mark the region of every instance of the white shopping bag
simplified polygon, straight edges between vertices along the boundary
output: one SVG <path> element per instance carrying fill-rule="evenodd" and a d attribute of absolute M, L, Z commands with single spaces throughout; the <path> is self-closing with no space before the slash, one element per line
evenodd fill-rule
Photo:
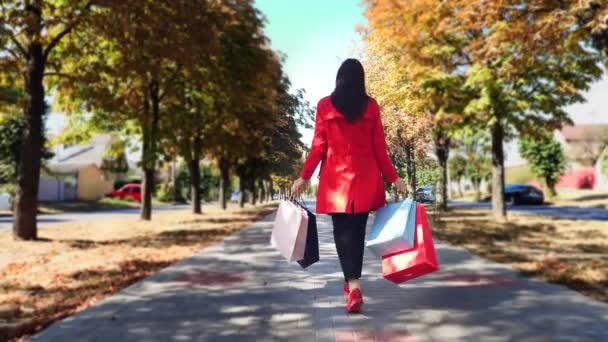
<path fill-rule="evenodd" d="M 416 223 L 416 202 L 409 199 L 394 203 L 391 203 L 384 207 L 379 209 L 376 213 L 374 222 L 365 245 L 379 258 L 396 253 L 408 250 L 414 248 L 414 235 Z"/>
<path fill-rule="evenodd" d="M 290 262 L 297 261 L 303 259 L 305 250 L 307 235 L 308 216 L 305 210 L 293 202 L 284 200 L 280 202 L 275 218 L 271 238 L 271 244 Z"/>

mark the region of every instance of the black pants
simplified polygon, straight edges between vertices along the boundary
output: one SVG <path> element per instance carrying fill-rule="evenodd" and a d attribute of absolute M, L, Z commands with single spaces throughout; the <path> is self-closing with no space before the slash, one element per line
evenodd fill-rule
<path fill-rule="evenodd" d="M 333 225 L 333 231 L 335 243 L 344 277 L 346 281 L 350 280 L 359 279 L 361 276 L 363 259 L 366 228 L 366 224 L 369 213 L 337 213 L 331 214 Z"/>

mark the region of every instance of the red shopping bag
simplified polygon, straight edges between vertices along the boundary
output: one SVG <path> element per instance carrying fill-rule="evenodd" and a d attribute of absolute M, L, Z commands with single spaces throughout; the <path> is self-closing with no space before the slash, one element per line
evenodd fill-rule
<path fill-rule="evenodd" d="M 416 203 L 416 220 L 415 245 L 413 249 L 384 256 L 382 260 L 383 277 L 395 283 L 401 283 L 439 270 L 439 266 L 437 260 L 428 220 L 424 206 L 420 203 Z"/>

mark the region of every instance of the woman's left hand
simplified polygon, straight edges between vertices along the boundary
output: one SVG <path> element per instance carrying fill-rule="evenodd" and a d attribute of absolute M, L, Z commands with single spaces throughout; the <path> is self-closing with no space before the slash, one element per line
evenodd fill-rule
<path fill-rule="evenodd" d="M 294 182 L 292 186 L 291 191 L 293 194 L 298 195 L 302 193 L 307 186 L 309 182 L 309 181 L 304 179 L 300 177 Z"/>
<path fill-rule="evenodd" d="M 394 183 L 395 189 L 396 187 L 397 192 L 405 196 L 405 195 L 407 192 L 407 188 L 404 182 L 399 177 Z"/>

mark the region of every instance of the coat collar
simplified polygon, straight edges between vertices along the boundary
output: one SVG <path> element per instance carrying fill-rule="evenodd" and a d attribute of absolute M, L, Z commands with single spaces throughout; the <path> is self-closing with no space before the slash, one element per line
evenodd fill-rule
<path fill-rule="evenodd" d="M 324 116 L 326 120 L 330 120 L 340 118 L 344 118 L 344 116 L 335 108 L 331 102 L 331 98 L 328 96 L 320 101 L 319 106 L 322 106 L 321 110 L 325 112 Z M 363 115 L 363 118 L 368 119 L 374 119 L 374 113 L 377 112 L 373 110 L 374 100 L 370 98 L 367 108 Z"/>

